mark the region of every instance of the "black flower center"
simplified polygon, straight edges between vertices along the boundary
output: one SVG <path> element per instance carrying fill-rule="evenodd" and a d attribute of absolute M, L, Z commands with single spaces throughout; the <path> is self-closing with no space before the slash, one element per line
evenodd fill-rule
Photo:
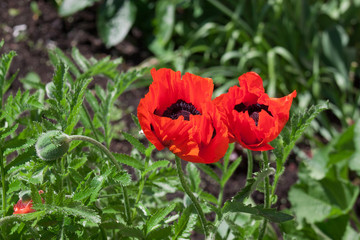
<path fill-rule="evenodd" d="M 273 117 L 272 113 L 268 110 L 268 106 L 261 104 L 255 104 L 248 106 L 242 103 L 235 105 L 234 110 L 245 113 L 247 111 L 249 115 L 254 121 L 256 126 L 258 126 L 259 117 L 259 113 L 262 110 L 266 111 L 269 115 Z"/>
<path fill-rule="evenodd" d="M 154 114 L 161 116 L 166 117 L 170 118 L 174 120 L 180 118 L 178 117 L 183 116 L 184 118 L 184 120 L 189 121 L 190 119 L 190 115 L 201 115 L 201 114 L 192 103 L 188 103 L 181 99 L 180 99 L 175 103 L 173 104 L 165 110 L 163 114 L 161 115 L 155 109 Z"/>

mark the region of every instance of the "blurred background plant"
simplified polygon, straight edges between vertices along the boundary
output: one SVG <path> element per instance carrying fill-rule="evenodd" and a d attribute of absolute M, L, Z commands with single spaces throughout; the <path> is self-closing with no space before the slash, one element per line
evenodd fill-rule
<path fill-rule="evenodd" d="M 360 99 L 359 95 L 360 75 L 359 61 L 360 55 L 360 14 L 360 0 L 345 0 L 315 1 L 303 0 L 249 1 L 187 0 L 158 1 L 142 0 L 138 1 L 120 0 L 55 0 L 60 16 L 67 17 L 89 6 L 97 4 L 97 28 L 99 36 L 107 47 L 113 46 L 124 40 L 132 27 L 141 31 L 143 40 L 148 48 L 160 62 L 162 66 L 169 66 L 182 72 L 188 71 L 213 78 L 216 84 L 221 87 L 217 89 L 216 96 L 238 82 L 236 78 L 246 71 L 257 71 L 267 82 L 267 91 L 270 96 L 284 95 L 294 89 L 300 93 L 297 99 L 299 107 L 305 108 L 312 104 L 318 103 L 324 99 L 329 99 L 332 106 L 332 112 L 319 118 L 320 124 L 313 123 L 313 127 L 328 141 L 337 133 L 336 127 L 351 125 L 360 115 L 359 109 Z"/>

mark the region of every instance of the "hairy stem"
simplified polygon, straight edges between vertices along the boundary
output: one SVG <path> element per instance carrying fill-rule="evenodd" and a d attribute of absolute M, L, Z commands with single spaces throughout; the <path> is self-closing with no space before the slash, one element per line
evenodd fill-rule
<path fill-rule="evenodd" d="M 264 182 L 264 207 L 265 209 L 270 208 L 270 189 L 271 187 L 269 181 L 269 176 L 266 176 Z M 259 233 L 258 240 L 262 240 L 265 234 L 266 227 L 268 222 L 267 219 L 264 219 L 262 225 L 259 230 Z M 266 170 L 269 166 L 269 164 L 268 155 L 266 151 L 263 152 L 263 158 L 262 171 Z"/>
<path fill-rule="evenodd" d="M 122 168 L 108 148 L 103 145 L 99 142 L 90 137 L 79 135 L 72 135 L 68 137 L 71 140 L 79 140 L 88 142 L 94 145 L 104 152 L 105 155 L 110 159 L 117 169 L 118 171 L 122 171 Z M 131 220 L 130 206 L 127 191 L 125 187 L 121 184 L 120 185 L 120 186 L 122 190 L 124 198 L 124 202 L 125 212 L 128 224 Z"/>
<path fill-rule="evenodd" d="M 247 176 L 246 180 L 248 180 L 252 178 L 253 168 L 253 160 L 252 151 L 248 149 L 247 150 L 248 166 L 247 172 Z"/>
<path fill-rule="evenodd" d="M 2 149 L 0 149 L 0 163 L 1 175 L 2 193 L 2 205 L 3 217 L 7 216 L 6 215 L 6 189 L 5 174 L 4 163 Z"/>
<path fill-rule="evenodd" d="M 182 186 L 185 192 L 189 197 L 194 205 L 195 208 L 197 212 L 206 238 L 207 232 L 206 224 L 206 220 L 204 214 L 200 205 L 197 199 L 192 192 L 189 187 L 184 176 L 184 174 L 181 165 L 181 160 L 179 157 L 175 156 L 175 159 L 177 170 L 178 175 Z"/>

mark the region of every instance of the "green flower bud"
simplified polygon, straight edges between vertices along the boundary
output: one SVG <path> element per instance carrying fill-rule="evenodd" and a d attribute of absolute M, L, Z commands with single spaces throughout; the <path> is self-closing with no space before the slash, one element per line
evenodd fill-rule
<path fill-rule="evenodd" d="M 38 157 L 45 161 L 51 161 L 60 158 L 68 151 L 69 147 L 70 140 L 69 136 L 60 131 L 56 130 L 52 130 L 54 131 L 49 131 L 44 133 L 39 137 L 37 142 L 35 146 L 37 154 Z"/>

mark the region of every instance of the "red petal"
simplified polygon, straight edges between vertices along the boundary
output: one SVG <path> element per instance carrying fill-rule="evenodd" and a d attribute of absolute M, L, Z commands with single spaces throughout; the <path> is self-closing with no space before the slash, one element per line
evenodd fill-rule
<path fill-rule="evenodd" d="M 194 162 L 200 162 L 205 163 L 218 161 L 226 152 L 228 142 L 227 135 L 227 129 L 224 123 L 220 120 L 220 115 L 211 100 L 214 85 L 210 78 L 204 78 L 188 73 L 183 76 L 182 81 L 180 78 L 180 72 L 175 72 L 169 69 L 161 69 L 157 71 L 153 68 L 151 72 L 154 81 L 150 86 L 148 94 L 140 102 L 138 109 L 138 116 L 141 127 L 149 141 L 151 142 L 160 150 L 165 147 L 184 160 Z M 190 115 L 190 120 L 186 122 L 181 115 L 178 119 L 174 119 L 160 116 L 166 109 L 179 100 L 179 99 L 192 104 L 202 115 Z M 214 127 L 217 133 L 213 139 Z M 156 109 L 156 114 L 153 113 Z"/>
<path fill-rule="evenodd" d="M 240 87 L 245 89 L 247 93 L 250 93 L 259 96 L 264 93 L 263 82 L 261 78 L 257 73 L 253 72 L 249 72 L 244 74 L 239 77 L 239 81 Z"/>

